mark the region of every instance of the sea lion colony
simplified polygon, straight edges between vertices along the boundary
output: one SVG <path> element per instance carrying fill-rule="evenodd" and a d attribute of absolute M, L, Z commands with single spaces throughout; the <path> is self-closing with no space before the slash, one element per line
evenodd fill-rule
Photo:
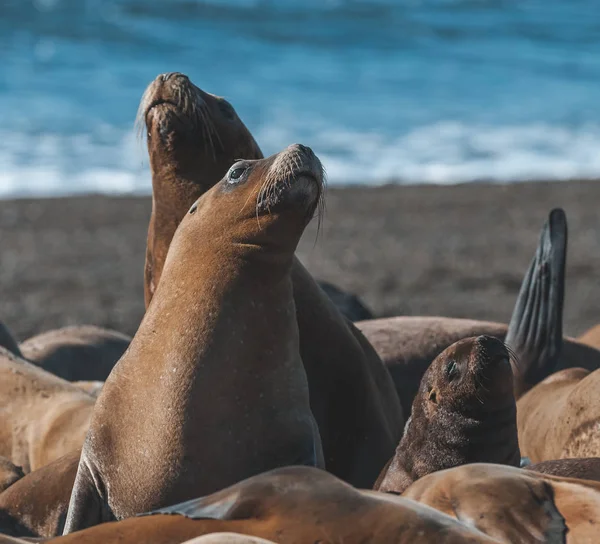
<path fill-rule="evenodd" d="M 172 73 L 158 76 L 142 96 L 138 119 L 147 136 L 153 192 L 144 274 L 146 313 L 134 338 L 87 325 L 48 332 L 19 344 L 0 323 L 0 542 L 149 543 L 424 543 L 600 542 L 596 526 L 600 518 L 600 405 L 596 394 L 600 377 L 600 354 L 594 330 L 579 340 L 562 337 L 562 319 L 567 241 L 566 215 L 559 208 L 551 211 L 521 288 L 510 325 L 445 318 L 405 317 L 373 319 L 360 301 L 329 284 L 319 285 L 293 254 L 307 223 L 322 210 L 325 186 L 323 165 L 309 148 L 295 143 L 267 159 L 228 101 L 198 89 L 184 74 Z"/>

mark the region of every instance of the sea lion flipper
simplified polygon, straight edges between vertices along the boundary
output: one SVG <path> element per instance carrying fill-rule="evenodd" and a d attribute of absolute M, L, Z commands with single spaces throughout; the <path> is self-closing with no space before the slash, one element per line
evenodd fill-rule
<path fill-rule="evenodd" d="M 515 373 L 515 391 L 518 396 L 553 372 L 556 368 L 563 345 L 562 326 L 567 243 L 567 220 L 563 209 L 557 208 L 551 211 L 541 233 L 536 253 L 524 278 L 510 322 L 505 341 L 517 358 Z"/>

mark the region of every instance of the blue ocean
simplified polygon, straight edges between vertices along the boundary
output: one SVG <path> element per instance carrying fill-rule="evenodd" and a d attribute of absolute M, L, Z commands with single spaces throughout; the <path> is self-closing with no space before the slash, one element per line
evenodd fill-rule
<path fill-rule="evenodd" d="M 476 180 L 507 181 L 539 179 L 600 178 L 600 4 L 595 0 L 105 0 L 1 0 L 0 15 L 0 196 L 59 195 L 87 192 L 149 193 L 150 179 L 144 144 L 136 135 L 133 125 L 138 103 L 146 86 L 161 72 L 186 72 L 199 87 L 230 100 L 267 155 L 297 141 L 312 147 L 325 164 L 331 184 L 452 183 Z"/>

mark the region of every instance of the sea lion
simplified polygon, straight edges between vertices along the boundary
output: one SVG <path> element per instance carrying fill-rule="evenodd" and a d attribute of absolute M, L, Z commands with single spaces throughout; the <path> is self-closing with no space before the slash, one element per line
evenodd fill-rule
<path fill-rule="evenodd" d="M 0 455 L 23 467 L 25 473 L 35 470 L 82 446 L 96 399 L 74 385 L 57 377 L 1 348 L 0 349 L 0 396 L 3 400 L 3 408 L 0 412 Z"/>
<path fill-rule="evenodd" d="M 564 459 L 545 461 L 527 466 L 526 469 L 535 472 L 562 477 L 598 481 L 600 481 L 600 457 L 593 457 L 591 458 L 578 458 Z"/>
<path fill-rule="evenodd" d="M 577 544 L 597 542 L 598 536 L 597 521 L 600 517 L 600 484 L 595 482 L 550 476 L 512 467 L 489 464 L 471 464 L 431 474 L 415 482 L 404 492 L 403 496 L 423 503 L 466 523 L 501 542 L 520 543 L 536 543 L 540 542 Z"/>
<path fill-rule="evenodd" d="M 0 321 L 0 347 L 4 348 L 18 356 L 22 356 L 18 343 L 11 332 L 8 328 L 4 323 Z"/>
<path fill-rule="evenodd" d="M 122 519 L 148 510 L 215 491 L 244 478 L 275 467 L 296 464 L 323 466 L 321 443 L 309 403 L 307 378 L 299 355 L 298 334 L 290 274 L 296 245 L 323 197 L 323 170 L 320 162 L 308 147 L 293 145 L 268 159 L 235 162 L 224 179 L 195 202 L 175 233 L 156 292 L 129 349 L 114 368 L 99 396 L 83 449 L 65 527 L 65 534 L 112 519 Z"/>
<path fill-rule="evenodd" d="M 518 419 L 519 440 L 523 455 L 529 457 L 533 463 L 564 458 L 591 457 L 600 456 L 600 399 L 597 394 L 600 387 L 600 371 L 590 372 L 579 367 L 560 371 L 550 376 L 524 395 L 518 402 Z"/>
<path fill-rule="evenodd" d="M 62 534 L 72 490 L 80 458 L 80 450 L 76 450 L 26 475 L 0 494 L 0 532 L 16 537 L 42 537 L 51 538 Z"/>
<path fill-rule="evenodd" d="M 509 354 L 504 344 L 495 338 L 486 335 L 459 341 L 448 348 L 435 359 L 424 375 L 402 438 L 392 461 L 382 473 L 374 488 L 380 491 L 400 494 L 414 481 L 436 471 L 475 462 L 488 462 L 519 466 L 520 458 L 516 422 L 516 404 L 513 392 L 513 380 Z"/>
<path fill-rule="evenodd" d="M 0 493 L 9 487 L 18 480 L 24 476 L 23 467 L 17 466 L 8 459 L 4 457 L 0 457 Z"/>
<path fill-rule="evenodd" d="M 287 467 L 271 471 L 245 480 L 211 495 L 121 521 L 103 524 L 49 541 L 53 544 L 98 544 L 118 541 L 123 544 L 135 544 L 143 542 L 154 544 L 178 544 L 192 538 L 217 532 L 232 532 L 263 538 L 282 544 L 304 544 L 308 543 L 343 544 L 429 544 L 434 541 L 440 544 L 501 544 L 497 541 L 438 511 L 410 500 L 371 491 L 364 492 L 354 488 L 324 471 L 308 467 Z M 156 293 L 158 297 L 162 282 Z"/>
<path fill-rule="evenodd" d="M 354 325 L 347 321 L 296 258 L 291 270 L 300 340 L 300 353 L 308 378 L 311 408 L 319 427 L 327 470 L 358 487 L 371 487 L 385 464 L 393 454 L 401 435 L 404 421 L 395 389 L 388 373 L 372 347 Z M 166 253 L 176 227 L 194 201 L 220 180 L 237 158 L 260 159 L 262 154 L 255 141 L 230 104 L 222 99 L 200 90 L 184 74 L 165 74 L 157 78 L 147 89 L 140 104 L 138 122 L 146 127 L 153 188 L 153 208 L 148 234 L 145 283 L 146 300 L 149 301 L 160 277 Z"/>
<path fill-rule="evenodd" d="M 597 324 L 578 337 L 577 340 L 582 343 L 590 346 L 597 349 L 600 349 L 600 324 Z"/>
<path fill-rule="evenodd" d="M 90 325 L 82 326 L 71 326 L 49 331 L 30 338 L 22 343 L 20 347 L 24 358 L 47 371 L 69 381 L 104 381 L 108 376 L 114 365 L 126 350 L 132 338 L 115 331 Z"/>

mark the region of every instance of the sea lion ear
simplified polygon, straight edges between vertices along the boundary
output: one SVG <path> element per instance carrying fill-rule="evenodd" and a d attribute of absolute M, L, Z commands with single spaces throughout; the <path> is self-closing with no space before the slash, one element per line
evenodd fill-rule
<path fill-rule="evenodd" d="M 516 355 L 515 367 L 515 394 L 517 398 L 531 387 L 551 374 L 556 370 L 562 349 L 563 340 L 562 329 L 567 244 L 568 231 L 565 213 L 561 208 L 552 210 L 542 230 L 537 250 L 523 281 L 511 319 L 505 341 L 506 345 Z"/>

